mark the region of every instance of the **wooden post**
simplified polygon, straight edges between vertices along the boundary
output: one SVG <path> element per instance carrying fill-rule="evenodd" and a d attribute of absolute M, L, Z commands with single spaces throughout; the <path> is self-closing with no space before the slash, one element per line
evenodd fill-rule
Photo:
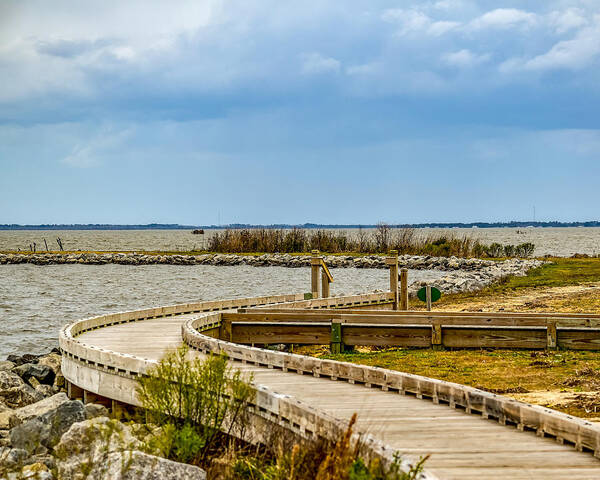
<path fill-rule="evenodd" d="M 221 323 L 219 327 L 219 339 L 224 340 L 230 342 L 232 341 L 232 327 L 231 320 L 222 318 L 221 316 Z"/>
<path fill-rule="evenodd" d="M 341 324 L 338 318 L 331 321 L 331 332 L 330 351 L 334 354 L 343 352 L 342 333 Z"/>
<path fill-rule="evenodd" d="M 432 307 L 431 288 L 431 286 L 430 285 L 426 285 L 426 301 L 427 311 L 431 311 Z"/>
<path fill-rule="evenodd" d="M 386 259 L 386 263 L 390 269 L 390 290 L 393 295 L 393 303 L 392 310 L 399 310 L 399 302 L 398 279 L 398 254 L 397 250 L 391 250 L 390 255 Z"/>
<path fill-rule="evenodd" d="M 320 263 L 319 250 L 312 250 L 311 267 L 311 292 L 314 299 L 319 298 L 319 277 Z"/>
<path fill-rule="evenodd" d="M 442 327 L 438 320 L 432 323 L 432 348 L 435 350 L 443 350 L 442 331 Z"/>
<path fill-rule="evenodd" d="M 67 389 L 67 394 L 70 399 L 75 400 L 83 400 L 84 396 L 84 390 L 78 386 L 70 382 L 68 382 Z"/>
<path fill-rule="evenodd" d="M 550 351 L 557 348 L 557 335 L 556 322 L 549 322 L 547 325 L 547 347 Z"/>
<path fill-rule="evenodd" d="M 321 276 L 321 283 L 322 297 L 327 299 L 330 295 L 330 285 L 329 278 L 327 274 L 324 269 L 322 269 Z"/>
<path fill-rule="evenodd" d="M 400 310 L 408 310 L 408 271 L 406 268 L 402 268 L 400 272 Z"/>

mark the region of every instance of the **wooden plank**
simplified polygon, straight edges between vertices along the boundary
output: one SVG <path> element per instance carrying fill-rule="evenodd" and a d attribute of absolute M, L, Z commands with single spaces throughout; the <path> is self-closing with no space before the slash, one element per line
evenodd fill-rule
<path fill-rule="evenodd" d="M 546 329 L 542 327 L 525 327 L 521 328 L 517 327 L 508 328 L 500 327 L 462 327 L 458 326 L 450 327 L 443 326 L 443 343 L 445 347 L 476 348 L 482 348 L 486 347 L 495 348 L 502 348 L 545 349 L 547 342 L 546 333 Z"/>
<path fill-rule="evenodd" d="M 600 350 L 600 329 L 582 329 L 584 328 L 575 329 L 559 328 L 557 331 L 557 345 L 561 348 L 577 350 Z"/>
<path fill-rule="evenodd" d="M 422 326 L 387 326 L 383 327 L 371 326 L 350 326 L 346 324 L 343 328 L 343 343 L 347 345 L 356 346 L 381 345 L 415 347 L 431 347 L 431 327 Z"/>
<path fill-rule="evenodd" d="M 232 341 L 238 343 L 252 344 L 253 343 L 266 344 L 283 343 L 317 345 L 328 345 L 330 342 L 331 330 L 329 325 L 316 325 L 308 329 L 301 325 L 287 324 L 275 324 L 253 325 L 238 324 L 234 323 L 232 326 Z"/>

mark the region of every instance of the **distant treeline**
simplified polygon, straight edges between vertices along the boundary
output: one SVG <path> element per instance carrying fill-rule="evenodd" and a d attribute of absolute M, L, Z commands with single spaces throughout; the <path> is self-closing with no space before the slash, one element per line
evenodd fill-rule
<path fill-rule="evenodd" d="M 287 224 L 254 225 L 250 224 L 206 225 L 189 225 L 152 223 L 140 225 L 90 224 L 42 224 L 36 225 L 0 224 L 0 230 L 149 230 L 160 229 L 164 230 L 223 229 L 291 229 L 295 228 L 310 229 L 372 229 L 377 228 L 377 224 L 322 224 L 306 223 L 301 225 Z M 516 228 L 539 227 L 600 227 L 600 221 L 572 222 L 560 222 L 556 221 L 538 222 L 510 221 L 512 222 L 485 222 L 463 223 L 430 223 L 408 224 L 390 224 L 390 228 Z"/>

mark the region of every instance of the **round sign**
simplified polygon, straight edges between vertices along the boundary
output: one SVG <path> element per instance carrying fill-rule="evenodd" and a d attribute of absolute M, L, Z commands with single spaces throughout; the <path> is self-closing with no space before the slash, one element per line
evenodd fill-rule
<path fill-rule="evenodd" d="M 441 291 L 434 287 L 431 287 L 431 299 L 432 303 L 438 301 L 441 297 Z M 426 287 L 422 287 L 417 293 L 418 298 L 425 303 L 427 300 L 426 295 L 427 297 L 427 289 Z"/>

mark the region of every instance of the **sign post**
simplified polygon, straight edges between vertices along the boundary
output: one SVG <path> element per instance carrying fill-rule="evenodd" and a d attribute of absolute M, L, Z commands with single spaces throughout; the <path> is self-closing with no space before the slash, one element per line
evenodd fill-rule
<path fill-rule="evenodd" d="M 432 307 L 432 303 L 436 302 L 441 298 L 441 294 L 440 290 L 434 287 L 428 285 L 422 288 L 417 292 L 417 296 L 419 299 L 427 304 L 427 310 L 431 311 Z"/>

